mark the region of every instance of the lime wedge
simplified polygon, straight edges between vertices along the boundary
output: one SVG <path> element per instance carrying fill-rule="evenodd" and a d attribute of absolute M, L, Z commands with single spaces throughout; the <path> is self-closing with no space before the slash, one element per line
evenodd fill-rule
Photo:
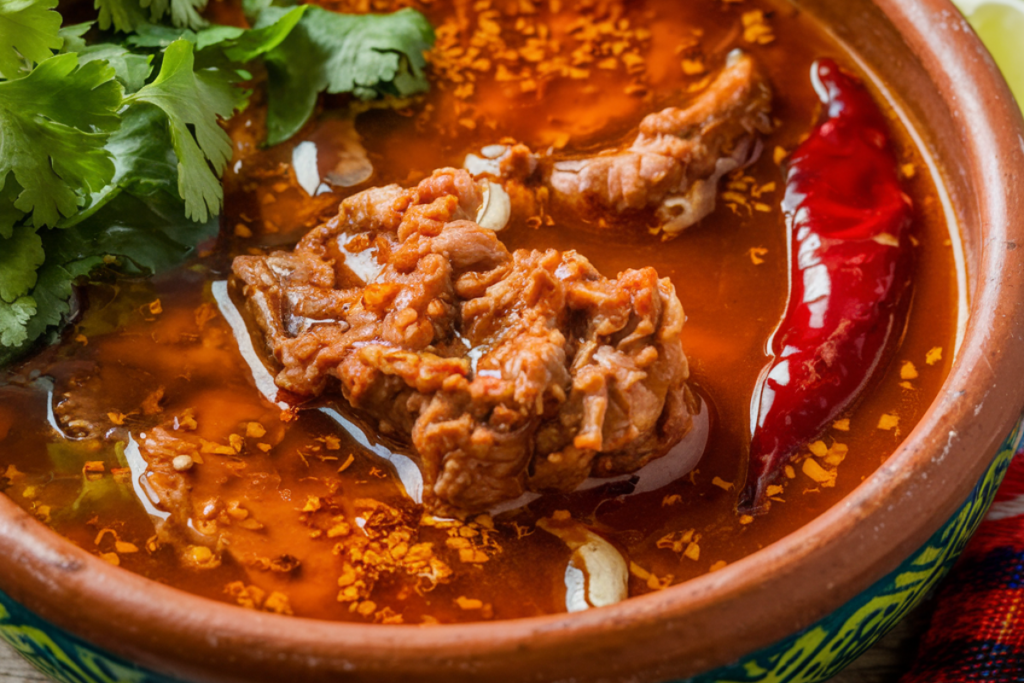
<path fill-rule="evenodd" d="M 990 51 L 1000 67 L 1018 102 L 1024 106 L 1024 50 L 1021 45 L 1024 40 L 1024 0 L 954 0 L 958 5 Z"/>

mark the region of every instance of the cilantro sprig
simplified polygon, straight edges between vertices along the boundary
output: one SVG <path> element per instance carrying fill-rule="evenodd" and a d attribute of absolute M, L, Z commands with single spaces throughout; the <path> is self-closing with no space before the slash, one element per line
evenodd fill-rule
<path fill-rule="evenodd" d="M 232 86 L 239 80 L 237 74 L 229 70 L 215 68 L 194 70 L 193 43 L 179 38 L 164 50 L 162 66 L 157 79 L 124 101 L 130 106 L 148 104 L 159 108 L 167 117 L 174 150 L 178 158 L 178 192 L 184 199 L 188 218 L 201 222 L 220 212 L 223 196 L 218 178 L 231 157 L 231 141 L 226 132 L 217 124 L 217 120 L 227 118 L 245 103 L 245 92 Z"/>
<path fill-rule="evenodd" d="M 268 99 L 268 145 L 293 137 L 311 118 L 319 93 L 349 93 L 361 99 L 391 96 L 405 97 L 426 90 L 423 53 L 433 44 L 433 31 L 421 14 L 408 10 L 389 15 L 341 16 L 313 6 L 277 6 L 266 0 L 246 0 L 246 12 L 253 29 L 210 25 L 200 14 L 207 0 L 95 0 L 96 21 L 62 27 L 56 0 L 0 0 L 0 367 L 43 340 L 55 338 L 70 314 L 75 281 L 103 270 L 142 276 L 175 266 L 193 253 L 198 243 L 216 235 L 224 196 L 219 179 L 232 154 L 231 141 L 219 122 L 246 106 L 249 92 L 244 86 L 254 72 L 264 73 Z"/>

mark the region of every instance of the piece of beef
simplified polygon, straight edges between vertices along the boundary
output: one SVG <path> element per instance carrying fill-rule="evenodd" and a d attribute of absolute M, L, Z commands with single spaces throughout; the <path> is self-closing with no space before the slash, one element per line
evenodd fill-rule
<path fill-rule="evenodd" d="M 467 157 L 466 167 L 475 174 L 497 177 L 516 190 L 526 179 L 548 186 L 555 201 L 581 212 L 608 211 L 619 214 L 653 209 L 663 232 L 674 235 L 714 212 L 720 177 L 750 162 L 758 152 L 757 134 L 770 132 L 771 89 L 750 55 L 734 50 L 720 74 L 687 108 L 670 107 L 646 116 L 640 124 L 636 137 L 626 146 L 573 157 L 535 157 L 524 145 L 486 147 L 481 154 Z M 519 197 L 512 205 L 533 207 Z M 524 193 L 509 191 L 515 199 Z"/>
<path fill-rule="evenodd" d="M 686 108 L 668 108 L 645 117 L 640 125 L 638 134 L 629 147 L 621 150 L 608 150 L 596 156 L 559 161 L 552 166 L 548 180 L 556 197 L 577 207 L 595 205 L 618 212 L 653 208 L 666 234 L 678 233 L 714 211 L 718 179 L 748 162 L 754 148 L 754 134 L 770 132 L 771 91 L 750 56 L 737 51 L 731 54 L 727 66 L 696 100 Z"/>
<path fill-rule="evenodd" d="M 409 191 L 393 187 L 368 190 L 344 201 L 336 218 L 309 233 L 291 253 L 239 257 L 233 266 L 248 306 L 281 368 L 276 381 L 281 388 L 301 396 L 318 396 L 333 390 L 332 377 L 347 403 L 375 420 L 381 432 L 410 442 L 420 458 L 425 484 L 425 504 L 436 514 L 483 510 L 519 496 L 525 489 L 571 491 L 588 475 L 607 476 L 631 471 L 664 453 L 688 431 L 691 422 L 685 384 L 689 371 L 680 338 L 684 315 L 671 283 L 649 268 L 626 271 L 611 281 L 575 252 L 507 250 L 492 232 L 471 221 L 482 200 L 481 187 L 465 171 L 441 170 Z"/>

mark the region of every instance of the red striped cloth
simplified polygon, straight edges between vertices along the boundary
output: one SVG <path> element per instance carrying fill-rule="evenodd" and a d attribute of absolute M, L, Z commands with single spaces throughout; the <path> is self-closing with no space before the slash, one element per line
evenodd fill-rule
<path fill-rule="evenodd" d="M 1024 448 L 1016 454 L 990 511 L 936 596 L 936 609 L 912 670 L 901 679 L 900 683 L 1024 682 Z"/>

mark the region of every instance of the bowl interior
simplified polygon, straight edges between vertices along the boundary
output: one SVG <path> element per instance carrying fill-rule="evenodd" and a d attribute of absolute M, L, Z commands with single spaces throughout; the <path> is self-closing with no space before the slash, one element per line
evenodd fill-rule
<path fill-rule="evenodd" d="M 986 52 L 948 0 L 795 0 L 794 5 L 822 20 L 861 60 L 865 70 L 876 75 L 918 132 L 938 166 L 963 236 L 971 301 L 969 325 L 948 380 L 927 414 L 887 463 L 842 502 L 799 531 L 729 567 L 671 589 L 589 612 L 492 623 L 435 627 L 351 625 L 259 614 L 185 594 L 114 568 L 57 537 L 2 496 L 0 504 L 0 585 L 15 599 L 57 625 L 150 668 L 189 680 L 328 680 L 344 674 L 347 680 L 663 680 L 688 676 L 731 661 L 816 621 L 893 569 L 935 531 L 968 495 L 1024 406 L 1024 316 L 1020 308 L 1024 295 L 1024 201 L 1014 175 L 1024 169 L 1024 122 Z"/>

